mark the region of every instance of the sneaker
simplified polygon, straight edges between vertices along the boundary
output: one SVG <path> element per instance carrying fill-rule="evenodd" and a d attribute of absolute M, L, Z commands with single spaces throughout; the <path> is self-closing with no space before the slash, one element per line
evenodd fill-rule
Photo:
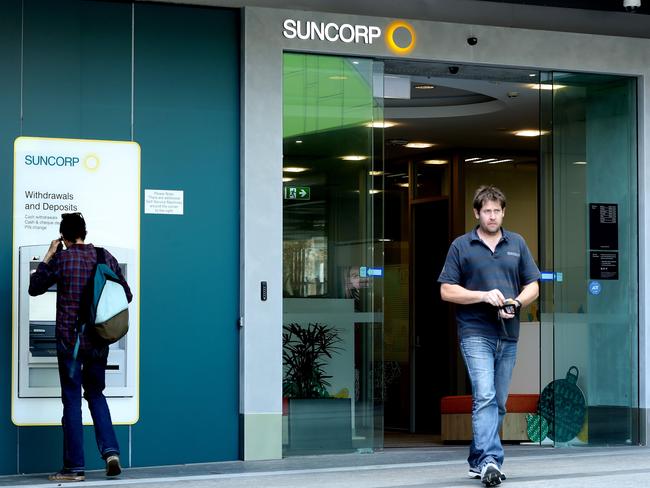
<path fill-rule="evenodd" d="M 481 479 L 481 470 L 477 467 L 470 467 L 467 474 L 469 478 L 474 479 Z M 501 481 L 505 481 L 506 480 L 506 476 L 502 469 L 500 467 L 499 469 L 501 473 Z"/>
<path fill-rule="evenodd" d="M 48 476 L 48 479 L 52 481 L 67 481 L 76 482 L 85 480 L 85 471 L 70 471 L 64 469 Z"/>
<path fill-rule="evenodd" d="M 481 471 L 481 482 L 487 486 L 485 487 L 490 487 L 498 485 L 501 483 L 501 472 L 496 464 L 491 462 L 484 465 Z"/>
<path fill-rule="evenodd" d="M 110 477 L 119 475 L 121 472 L 121 467 L 118 455 L 113 454 L 106 458 L 106 476 Z"/>

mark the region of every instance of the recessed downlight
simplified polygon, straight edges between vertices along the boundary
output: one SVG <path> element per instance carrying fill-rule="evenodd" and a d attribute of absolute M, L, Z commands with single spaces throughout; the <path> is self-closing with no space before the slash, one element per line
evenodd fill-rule
<path fill-rule="evenodd" d="M 347 161 L 360 161 L 368 159 L 368 156 L 358 155 L 344 155 L 346 156 L 341 156 L 340 159 Z"/>
<path fill-rule="evenodd" d="M 423 163 L 429 165 L 445 165 L 449 163 L 449 161 L 448 160 L 440 159 L 431 159 L 429 160 L 424 160 Z"/>
<path fill-rule="evenodd" d="M 548 133 L 548 131 L 542 131 L 535 129 L 522 129 L 524 130 L 519 130 L 512 133 L 516 136 L 523 137 L 537 137 L 541 135 L 544 135 Z"/>
<path fill-rule="evenodd" d="M 435 145 L 433 143 L 423 142 L 410 142 L 404 146 L 408 148 L 419 149 L 429 148 Z"/>
<path fill-rule="evenodd" d="M 398 125 L 396 122 L 388 121 L 373 121 L 366 124 L 365 125 L 366 127 L 373 128 L 389 128 Z"/>
<path fill-rule="evenodd" d="M 419 83 L 414 85 L 414 89 L 425 90 L 430 90 L 435 88 L 436 87 L 432 84 L 428 83 Z"/>
<path fill-rule="evenodd" d="M 300 167 L 284 167 L 283 170 L 284 172 L 293 173 L 300 173 L 304 172 L 308 170 L 308 168 Z"/>
<path fill-rule="evenodd" d="M 564 85 L 548 83 L 532 83 L 527 85 L 529 88 L 537 90 L 557 90 L 567 87 Z"/>

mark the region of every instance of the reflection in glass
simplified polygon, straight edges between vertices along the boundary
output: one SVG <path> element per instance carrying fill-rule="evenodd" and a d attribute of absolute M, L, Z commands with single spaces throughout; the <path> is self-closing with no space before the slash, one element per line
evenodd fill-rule
<path fill-rule="evenodd" d="M 382 236 L 382 179 L 375 176 L 383 171 L 381 63 L 370 60 L 286 53 L 284 57 L 283 98 L 284 109 L 283 130 L 284 177 L 292 179 L 284 182 L 283 243 L 284 400 L 283 445 L 285 455 L 372 449 L 381 445 L 382 411 L 377 364 L 382 364 L 382 279 L 372 274 L 382 269 L 382 247 L 377 238 Z M 299 363 L 305 365 L 305 375 L 315 384 L 308 396 L 289 384 L 295 377 L 295 365 Z M 327 347 L 325 337 L 336 339 Z"/>

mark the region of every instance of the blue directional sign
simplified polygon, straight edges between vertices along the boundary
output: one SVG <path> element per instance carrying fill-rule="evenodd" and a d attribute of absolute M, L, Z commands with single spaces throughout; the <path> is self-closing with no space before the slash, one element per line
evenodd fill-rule
<path fill-rule="evenodd" d="M 542 271 L 541 274 L 541 281 L 553 281 L 554 279 L 554 273 L 551 271 Z"/>
<path fill-rule="evenodd" d="M 367 273 L 369 277 L 383 277 L 383 268 L 379 267 L 375 268 L 367 268 Z"/>
<path fill-rule="evenodd" d="M 361 266 L 359 269 L 359 274 L 361 278 L 368 278 L 383 277 L 384 271 L 382 267 L 371 267 Z"/>

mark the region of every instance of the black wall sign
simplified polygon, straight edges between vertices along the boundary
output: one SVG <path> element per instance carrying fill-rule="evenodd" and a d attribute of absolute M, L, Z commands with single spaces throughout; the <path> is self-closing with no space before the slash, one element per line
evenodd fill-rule
<path fill-rule="evenodd" d="M 589 203 L 589 249 L 600 250 L 618 250 L 618 204 Z"/>
<path fill-rule="evenodd" d="M 590 279 L 607 280 L 619 280 L 619 266 L 618 253 L 616 252 L 590 251 Z"/>

